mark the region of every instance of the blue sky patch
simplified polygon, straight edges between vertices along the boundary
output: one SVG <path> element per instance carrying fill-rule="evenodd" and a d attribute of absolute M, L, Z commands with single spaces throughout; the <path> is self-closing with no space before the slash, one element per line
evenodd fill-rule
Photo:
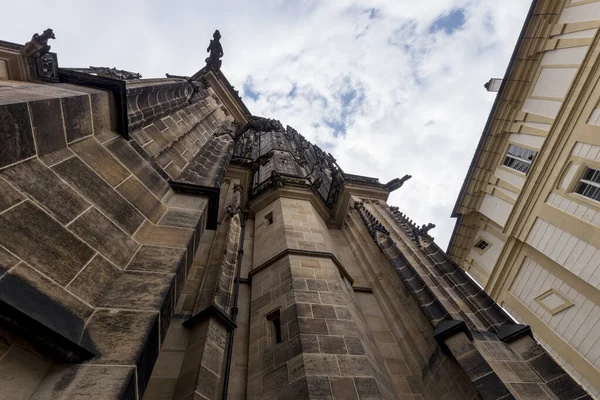
<path fill-rule="evenodd" d="M 258 100 L 259 96 L 260 98 L 260 93 L 256 90 L 254 89 L 254 85 L 253 80 L 251 76 L 248 76 L 244 82 L 243 85 L 243 90 L 244 96 L 249 98 L 254 101 Z"/>
<path fill-rule="evenodd" d="M 449 35 L 463 26 L 465 22 L 465 12 L 463 8 L 451 10 L 449 13 L 440 16 L 433 22 L 429 28 L 429 31 L 432 32 L 445 31 Z"/>

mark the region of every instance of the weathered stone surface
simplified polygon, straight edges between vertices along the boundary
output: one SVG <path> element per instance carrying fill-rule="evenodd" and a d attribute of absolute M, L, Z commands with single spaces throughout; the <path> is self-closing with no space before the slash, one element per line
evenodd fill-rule
<path fill-rule="evenodd" d="M 122 272 L 116 267 L 98 254 L 88 264 L 67 287 L 68 290 L 91 305 L 97 306 L 99 301 L 104 295 L 108 287 Z"/>
<path fill-rule="evenodd" d="M 196 210 L 203 210 L 206 208 L 208 201 L 206 197 L 200 196 L 187 195 L 178 193 L 176 193 L 168 200 L 168 205 L 169 207 L 189 209 Z"/>
<path fill-rule="evenodd" d="M 114 400 L 118 399 L 129 400 L 136 400 L 136 395 L 134 366 L 106 366 L 84 365 L 63 365 L 53 366 L 36 390 L 30 400 L 45 400 L 49 399 L 62 400 L 85 400 L 89 399 L 106 400 Z"/>
<path fill-rule="evenodd" d="M 96 209 L 91 208 L 69 225 L 69 229 L 76 234 L 87 243 L 119 267 L 124 268 L 139 248 L 140 246 L 117 226 Z"/>
<path fill-rule="evenodd" d="M 275 393 L 275 400 L 308 400 L 309 398 L 308 385 L 307 387 L 306 377 L 302 377 L 288 386 L 280 390 Z"/>
<path fill-rule="evenodd" d="M 340 369 L 339 371 L 335 355 L 315 354 L 310 354 L 304 353 L 304 368 L 307 376 L 310 375 L 319 375 L 340 376 Z"/>
<path fill-rule="evenodd" d="M 310 398 L 326 400 L 330 399 L 329 400 L 333 399 L 329 382 L 328 377 L 324 376 L 306 376 L 308 390 Z"/>
<path fill-rule="evenodd" d="M 357 392 L 361 400 L 371 400 L 380 399 L 381 395 L 378 387 L 377 382 L 374 378 L 364 377 L 355 377 L 354 380 Z"/>
<path fill-rule="evenodd" d="M 64 120 L 67 139 L 70 142 L 93 134 L 90 97 L 87 95 L 80 96 L 66 97 L 61 99 L 64 116 Z"/>
<path fill-rule="evenodd" d="M 264 376 L 263 386 L 265 393 L 269 393 L 282 388 L 288 383 L 287 376 L 287 365 L 283 365 L 280 367 L 275 369 Z"/>
<path fill-rule="evenodd" d="M 176 248 L 172 248 L 152 246 L 143 245 L 127 267 L 127 270 L 137 271 L 158 272 L 176 272 L 185 260 L 185 250 Z"/>
<path fill-rule="evenodd" d="M 87 323 L 86 330 L 89 334 L 88 338 L 84 337 L 84 341 L 95 347 L 99 351 L 99 356 L 91 360 L 89 364 L 108 364 L 129 365 L 138 364 L 148 344 L 153 345 L 156 353 L 158 349 L 158 334 L 153 343 L 151 342 L 153 330 L 157 331 L 157 312 L 146 312 L 118 310 L 97 310 Z"/>
<path fill-rule="evenodd" d="M 79 191 L 101 211 L 129 234 L 133 234 L 143 222 L 144 218 L 137 210 L 117 193 L 102 179 L 97 175 L 79 159 L 75 157 L 62 162 L 52 168 L 64 179 Z"/>
<path fill-rule="evenodd" d="M 31 395 L 50 367 L 51 363 L 18 346 L 12 346 L 4 356 L 0 362 L 0 398 L 8 400 L 12 400 L 29 399 Z"/>
<path fill-rule="evenodd" d="M 12 187 L 9 183 L 0 177 L 0 212 L 1 212 L 17 204 L 26 198 L 23 195 Z"/>
<path fill-rule="evenodd" d="M 70 145 L 70 148 L 88 165 L 93 169 L 95 173 L 99 175 L 107 181 L 112 186 L 117 186 L 130 176 L 129 171 L 118 162 L 106 148 L 99 143 L 93 136 Z"/>
<path fill-rule="evenodd" d="M 127 167 L 144 185 L 160 199 L 168 192 L 169 186 L 165 180 L 152 168 L 150 164 L 146 161 L 130 146 L 121 137 L 106 144 L 107 147 L 117 159 Z"/>
<path fill-rule="evenodd" d="M 21 263 L 11 270 L 8 274 L 18 278 L 24 281 L 31 286 L 38 292 L 67 309 L 83 320 L 90 316 L 93 310 L 74 296 L 39 273 L 23 263 Z"/>
<path fill-rule="evenodd" d="M 340 336 L 318 336 L 319 345 L 322 353 L 331 354 L 347 354 L 346 346 L 345 345 L 344 338 Z"/>
<path fill-rule="evenodd" d="M 1 174 L 4 178 L 35 200 L 46 210 L 62 223 L 66 224 L 75 218 L 88 208 L 90 204 L 61 179 L 50 169 L 44 165 L 39 161 L 34 159 L 21 163 L 15 165 L 2 171 Z"/>
<path fill-rule="evenodd" d="M 162 217 L 159 224 L 162 225 L 187 228 L 192 229 L 196 229 L 204 214 L 200 211 L 170 208 Z"/>
<path fill-rule="evenodd" d="M 97 304 L 99 307 L 149 310 L 160 310 L 163 301 L 170 287 L 174 277 L 173 274 L 156 274 L 131 271 L 123 273 L 107 287 L 103 296 L 99 298 Z"/>
<path fill-rule="evenodd" d="M 5 249 L 1 246 L 0 247 L 0 277 L 7 271 L 12 267 L 17 264 L 19 260 Z"/>
<path fill-rule="evenodd" d="M 355 388 L 353 379 L 348 377 L 329 377 L 330 382 L 333 396 L 334 400 L 350 400 L 354 399 L 358 400 L 358 396 Z"/>
<path fill-rule="evenodd" d="M 135 234 L 134 238 L 143 244 L 149 245 L 173 247 L 183 248 L 187 248 L 193 235 L 193 231 L 188 229 L 156 225 L 145 223 Z"/>
<path fill-rule="evenodd" d="M 116 118 L 114 114 L 113 115 L 114 100 L 109 93 L 104 92 L 102 93 L 95 93 L 90 95 L 91 99 L 92 113 L 92 123 L 95 137 L 102 143 L 110 139 L 118 136 L 118 134 L 114 131 Z"/>
<path fill-rule="evenodd" d="M 5 274 L 0 283 L 0 301 L 9 305 L 21 315 L 26 315 L 28 323 L 34 320 L 37 327 L 41 326 L 75 343 L 79 341 L 84 325 L 85 318 L 91 314 L 92 310 L 63 289 L 30 269 L 16 270 L 20 267 L 27 268 L 24 264 L 20 264 L 9 273 Z M 28 333 L 34 337 L 40 333 L 36 330 Z"/>
<path fill-rule="evenodd" d="M 28 109 L 26 103 L 17 103 L 0 106 L 0 143 L 3 143 L 0 147 L 0 168 L 12 164 L 29 157 L 34 156 L 36 152 L 31 124 L 30 122 Z"/>
<path fill-rule="evenodd" d="M 60 149 L 66 146 L 66 141 L 60 99 L 48 99 L 35 101 L 29 103 L 30 113 L 38 156 L 42 156 Z"/>
<path fill-rule="evenodd" d="M 337 355 L 337 359 L 339 366 L 339 370 L 342 376 L 374 376 L 374 372 L 371 364 L 367 357 L 363 356 L 353 356 L 351 355 L 347 356 L 341 355 Z"/>
<path fill-rule="evenodd" d="M 140 211 L 147 218 L 154 223 L 157 223 L 167 208 L 147 189 L 134 177 L 130 177 L 117 188 L 117 191 Z"/>
<path fill-rule="evenodd" d="M 332 305 L 328 305 L 312 304 L 312 309 L 314 318 L 321 318 L 336 319 L 336 313 L 334 308 Z"/>
<path fill-rule="evenodd" d="M 39 208 L 27 201 L 11 209 L 0 215 L 0 243 L 10 251 L 60 284 L 66 285 L 94 255 L 94 251 L 51 218 Z"/>
<path fill-rule="evenodd" d="M 48 166 L 52 166 L 61 162 L 69 158 L 74 156 L 74 153 L 67 147 L 66 147 L 53 152 L 40 157 L 39 158 L 44 164 Z"/>

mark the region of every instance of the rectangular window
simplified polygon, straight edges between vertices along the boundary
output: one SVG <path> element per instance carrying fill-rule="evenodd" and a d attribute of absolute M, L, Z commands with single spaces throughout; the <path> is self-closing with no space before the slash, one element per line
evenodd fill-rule
<path fill-rule="evenodd" d="M 278 344 L 282 342 L 281 327 L 280 314 L 280 310 L 278 309 L 269 314 L 266 318 L 269 323 L 271 331 L 272 343 L 274 344 Z"/>
<path fill-rule="evenodd" d="M 266 224 L 268 225 L 272 225 L 273 223 L 273 212 L 269 213 L 265 216 Z"/>
<path fill-rule="evenodd" d="M 486 249 L 489 245 L 489 243 L 484 240 L 480 239 L 475 245 L 475 247 L 482 251 L 486 250 Z"/>
<path fill-rule="evenodd" d="M 527 174 L 534 159 L 536 152 L 528 149 L 522 148 L 516 145 L 510 144 L 506 155 L 503 162 L 503 165 L 523 173 Z"/>
<path fill-rule="evenodd" d="M 575 189 L 575 193 L 577 193 L 581 195 L 600 202 L 600 171 L 590 168 L 586 168 Z"/>

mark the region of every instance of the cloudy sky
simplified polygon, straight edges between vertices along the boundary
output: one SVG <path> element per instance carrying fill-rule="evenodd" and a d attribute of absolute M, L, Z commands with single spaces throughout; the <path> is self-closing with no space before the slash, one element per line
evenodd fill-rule
<path fill-rule="evenodd" d="M 109 1 L 56 0 L 11 2 L 2 8 L 8 15 L 24 17 L 4 19 L 0 29 L 0 39 L 20 43 L 28 41 L 33 33 L 52 27 L 57 37 L 51 44 L 62 67 L 108 66 L 139 72 L 145 77 L 162 77 L 166 73 L 191 75 L 203 66 L 208 43 L 214 29 L 220 29 L 224 54 L 222 70 L 241 95 L 252 114 L 274 118 L 295 128 L 307 138 L 335 156 L 344 172 L 378 177 L 383 182 L 408 173 L 414 177 L 391 196 L 389 203 L 397 206 L 419 224 L 433 222 L 438 227 L 431 232 L 443 249 L 447 245 L 454 223 L 450 214 L 495 96 L 482 87 L 489 78 L 503 76 L 529 6 L 530 0 L 347 0 L 168 1 Z"/>

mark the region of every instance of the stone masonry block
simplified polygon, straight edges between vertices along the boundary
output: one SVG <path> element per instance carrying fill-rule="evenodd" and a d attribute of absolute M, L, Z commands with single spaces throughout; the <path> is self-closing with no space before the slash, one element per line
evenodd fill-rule
<path fill-rule="evenodd" d="M 315 354 L 309 353 L 303 355 L 304 359 L 304 366 L 305 372 L 307 376 L 314 375 L 336 376 L 340 376 L 340 369 L 338 369 L 338 365 L 335 355 L 319 354 Z"/>
<path fill-rule="evenodd" d="M 334 400 L 358 400 L 358 396 L 354 384 L 354 379 L 347 377 L 328 377 L 331 385 L 332 393 Z"/>
<path fill-rule="evenodd" d="M 50 367 L 51 363 L 18 346 L 12 346 L 4 356 L 0 362 L 0 398 L 7 399 L 29 399 L 36 387 L 42 380 L 44 376 Z"/>
<path fill-rule="evenodd" d="M 69 229 L 93 248 L 120 268 L 124 268 L 136 253 L 140 246 L 128 235 L 96 209 L 92 207 L 69 225 Z"/>
<path fill-rule="evenodd" d="M 174 279 L 173 274 L 159 274 L 131 271 L 127 271 L 114 280 L 106 289 L 103 296 L 98 300 L 96 305 L 99 307 L 123 309 L 154 310 L 159 311 Z"/>
<path fill-rule="evenodd" d="M 93 134 L 92 119 L 90 96 L 88 95 L 81 96 L 65 97 L 61 99 L 61 100 L 64 117 L 67 140 L 70 142 Z"/>
<path fill-rule="evenodd" d="M 325 319 L 298 318 L 299 330 L 300 334 L 313 334 L 328 335 L 329 333 Z"/>
<path fill-rule="evenodd" d="M 130 177 L 117 188 L 117 191 L 140 211 L 144 216 L 154 223 L 157 223 L 166 210 L 168 208 L 164 205 L 147 189 L 134 177 Z"/>
<path fill-rule="evenodd" d="M 0 147 L 0 167 L 6 166 L 35 155 L 36 151 L 27 103 L 15 103 L 17 104 L 0 105 L 0 143 L 3 143 Z"/>
<path fill-rule="evenodd" d="M 60 149 L 66 147 L 66 141 L 60 99 L 48 99 L 30 102 L 29 105 L 31 118 L 38 156 L 42 156 Z"/>
<path fill-rule="evenodd" d="M 318 336 L 318 339 L 321 352 L 327 354 L 348 354 L 345 344 L 343 336 Z"/>
<path fill-rule="evenodd" d="M 6 180 L 40 204 L 42 208 L 50 213 L 63 224 L 70 222 L 88 208 L 90 204 L 61 179 L 57 175 L 38 160 L 30 160 L 3 170 L 0 174 Z"/>
<path fill-rule="evenodd" d="M 287 365 L 283 365 L 264 375 L 263 382 L 264 393 L 266 394 L 277 390 L 283 387 L 288 384 L 288 376 Z"/>
<path fill-rule="evenodd" d="M 119 195 L 116 191 L 80 160 L 75 157 L 67 160 L 53 167 L 58 174 L 81 193 L 102 212 L 129 234 L 133 234 L 143 222 L 144 218 L 135 208 Z"/>
<path fill-rule="evenodd" d="M 94 255 L 94 251 L 64 228 L 40 209 L 28 201 L 11 209 L 0 215 L 0 243 L 9 250 L 31 265 L 57 282 L 64 285 L 68 283 Z"/>
<path fill-rule="evenodd" d="M 88 165 L 107 182 L 112 186 L 117 186 L 127 179 L 131 175 L 129 171 L 119 163 L 105 147 L 99 143 L 96 138 L 90 137 L 70 145 L 70 148 Z"/>
<path fill-rule="evenodd" d="M 121 271 L 101 256 L 96 255 L 77 276 L 69 285 L 67 289 L 74 294 L 91 305 L 97 305 L 99 301 L 104 295 L 106 290 L 121 273 Z"/>

